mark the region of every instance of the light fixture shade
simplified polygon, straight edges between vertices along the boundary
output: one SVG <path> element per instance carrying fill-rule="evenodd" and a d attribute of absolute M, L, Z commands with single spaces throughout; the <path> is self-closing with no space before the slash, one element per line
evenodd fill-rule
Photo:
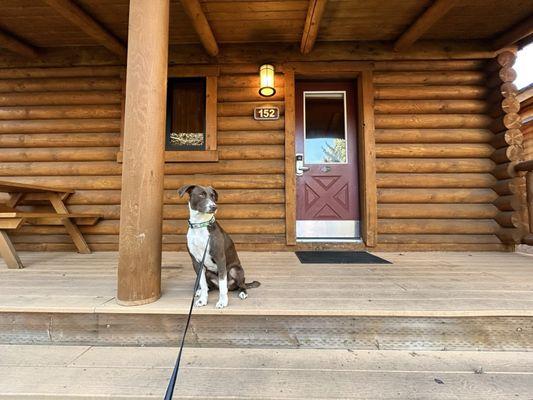
<path fill-rule="evenodd" d="M 269 64 L 265 64 L 260 66 L 260 85 L 259 94 L 264 97 L 269 97 L 273 96 L 276 92 L 275 87 L 275 70 L 273 65 Z"/>

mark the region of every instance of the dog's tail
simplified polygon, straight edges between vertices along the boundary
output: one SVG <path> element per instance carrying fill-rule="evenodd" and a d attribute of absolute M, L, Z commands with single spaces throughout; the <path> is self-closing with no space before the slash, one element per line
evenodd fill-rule
<path fill-rule="evenodd" d="M 246 283 L 245 282 L 246 289 L 256 288 L 260 286 L 262 284 L 258 281 L 252 281 L 254 282 Z"/>

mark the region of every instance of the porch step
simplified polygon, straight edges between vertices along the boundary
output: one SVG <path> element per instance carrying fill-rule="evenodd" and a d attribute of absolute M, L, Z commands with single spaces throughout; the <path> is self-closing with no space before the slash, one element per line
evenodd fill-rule
<path fill-rule="evenodd" d="M 533 353 L 515 352 L 436 352 L 372 351 L 311 349 L 289 349 L 187 348 L 184 352 L 174 398 L 259 399 L 304 399 L 319 398 L 382 399 L 387 398 L 420 399 L 479 399 L 498 398 L 531 399 L 533 395 Z M 1 345 L 0 353 L 0 399 L 91 399 L 98 398 L 121 399 L 162 399 L 177 351 L 177 348 L 140 348 L 69 346 Z"/>
<path fill-rule="evenodd" d="M 240 255 L 250 280 L 262 281 L 261 287 L 250 290 L 248 299 L 241 301 L 234 291 L 230 293 L 230 306 L 222 310 L 215 309 L 217 293 L 211 293 L 207 307 L 195 308 L 187 341 L 190 347 L 239 347 L 359 349 L 424 351 L 435 350 L 533 351 L 533 259 L 529 256 L 505 253 L 379 253 L 393 265 L 323 265 L 301 264 L 293 253 L 244 253 Z M 115 302 L 117 253 L 74 254 L 70 253 L 27 253 L 22 255 L 28 268 L 21 270 L 0 269 L 0 344 L 44 344 L 118 346 L 174 346 L 179 342 L 189 307 L 194 279 L 189 256 L 184 253 L 165 253 L 163 267 L 163 295 L 157 302 L 137 307 L 122 307 Z"/>
<path fill-rule="evenodd" d="M 339 349 L 433 351 L 438 350 L 473 351 L 533 351 L 533 317 L 403 317 L 363 316 L 325 317 L 309 315 L 292 316 L 274 315 L 219 315 L 199 314 L 192 317 L 186 341 L 188 347 L 213 347 L 274 348 L 279 349 L 302 348 L 312 349 L 319 348 Z M 0 344 L 43 344 L 113 346 L 174 346 L 180 341 L 187 315 L 108 313 L 0 313 Z"/>

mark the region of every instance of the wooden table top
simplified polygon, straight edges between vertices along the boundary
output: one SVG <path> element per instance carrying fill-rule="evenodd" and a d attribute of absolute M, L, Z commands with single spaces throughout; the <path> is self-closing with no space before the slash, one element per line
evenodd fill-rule
<path fill-rule="evenodd" d="M 70 189 L 36 185 L 17 182 L 7 181 L 0 181 L 0 192 L 11 193 L 16 192 L 20 193 L 21 192 L 29 193 L 42 192 L 71 193 L 74 193 L 74 191 Z"/>

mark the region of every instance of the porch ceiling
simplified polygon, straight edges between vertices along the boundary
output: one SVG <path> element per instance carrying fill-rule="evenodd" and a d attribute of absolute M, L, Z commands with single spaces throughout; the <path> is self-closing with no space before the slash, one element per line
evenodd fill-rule
<path fill-rule="evenodd" d="M 218 43 L 271 42 L 289 42 L 297 43 L 301 40 L 310 0 L 199 0 Z M 318 31 L 317 41 L 396 41 L 435 0 L 328 0 Z M 533 0 L 470 0 L 459 2 L 421 35 L 420 39 L 480 39 L 493 40 L 533 14 Z M 0 29 L 24 43 L 36 47 L 88 46 L 101 44 L 42 0 L 0 0 Z M 127 40 L 127 31 L 129 0 L 73 0 L 79 7 L 125 44 Z M 184 11 L 179 0 L 171 0 L 170 44 L 184 44 L 199 43 L 198 35 Z"/>

